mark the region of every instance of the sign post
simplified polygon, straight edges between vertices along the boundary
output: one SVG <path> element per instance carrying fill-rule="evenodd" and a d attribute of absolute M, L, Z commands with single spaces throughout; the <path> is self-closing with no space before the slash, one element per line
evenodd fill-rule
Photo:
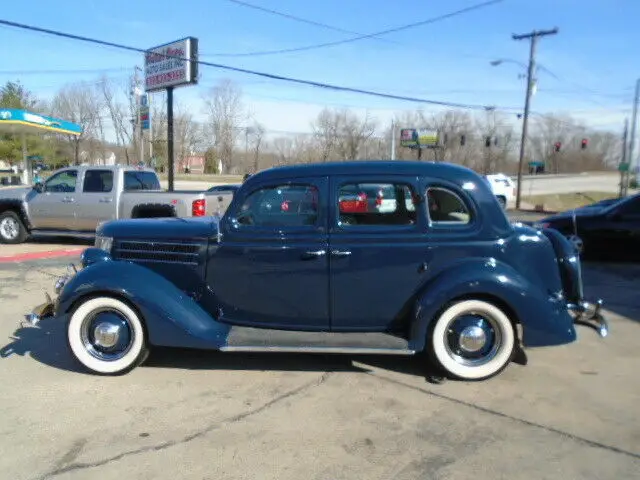
<path fill-rule="evenodd" d="M 168 173 L 168 191 L 174 191 L 174 158 L 173 91 L 175 87 L 198 84 L 198 38 L 188 37 L 171 43 L 152 48 L 145 53 L 145 91 L 150 92 L 166 90 L 167 94 L 167 139 Z"/>

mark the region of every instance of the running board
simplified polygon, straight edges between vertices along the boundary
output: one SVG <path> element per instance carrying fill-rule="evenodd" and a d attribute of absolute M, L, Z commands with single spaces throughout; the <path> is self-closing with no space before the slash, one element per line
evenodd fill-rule
<path fill-rule="evenodd" d="M 92 232 L 86 231 L 55 230 L 36 229 L 32 229 L 30 233 L 34 236 L 60 237 L 81 238 L 89 240 L 95 237 L 95 231 Z"/>
<path fill-rule="evenodd" d="M 387 333 L 368 333 L 352 332 L 347 333 L 325 332 L 307 332 L 265 329 L 246 327 L 232 327 L 227 338 L 227 345 L 220 347 L 220 351 L 231 352 L 261 352 L 284 353 L 334 353 L 380 355 L 412 355 L 416 353 L 414 350 L 410 349 L 407 340 Z"/>

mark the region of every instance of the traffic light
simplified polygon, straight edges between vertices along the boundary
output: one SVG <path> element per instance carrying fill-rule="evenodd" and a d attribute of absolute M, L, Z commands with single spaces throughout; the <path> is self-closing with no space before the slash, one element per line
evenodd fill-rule
<path fill-rule="evenodd" d="M 461 135 L 460 138 L 460 145 L 463 146 L 465 145 L 466 141 L 466 137 L 465 135 Z"/>
<path fill-rule="evenodd" d="M 584 138 L 583 138 L 581 142 L 581 147 L 583 150 L 587 148 L 588 144 L 588 139 Z"/>
<path fill-rule="evenodd" d="M 561 142 L 557 142 L 554 144 L 554 148 L 555 152 L 560 152 L 561 148 Z"/>
<path fill-rule="evenodd" d="M 485 146 L 488 148 L 492 147 L 491 146 L 491 137 L 489 136 L 487 136 L 485 140 Z"/>

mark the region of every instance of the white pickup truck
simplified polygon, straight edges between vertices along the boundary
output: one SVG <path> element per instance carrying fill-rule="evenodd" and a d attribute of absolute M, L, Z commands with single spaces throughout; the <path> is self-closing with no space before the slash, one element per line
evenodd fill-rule
<path fill-rule="evenodd" d="M 99 223 L 109 220 L 133 218 L 190 217 L 222 215 L 233 197 L 230 192 L 162 191 L 158 176 L 154 170 L 145 168 L 124 166 L 74 166 L 55 171 L 45 182 L 29 187 L 0 189 L 0 243 L 14 244 L 24 242 L 30 234 L 81 237 L 93 237 Z"/>
<path fill-rule="evenodd" d="M 484 176 L 501 206 L 505 209 L 511 206 L 515 200 L 516 194 L 516 186 L 510 177 L 501 173 L 496 174 L 488 174 Z"/>

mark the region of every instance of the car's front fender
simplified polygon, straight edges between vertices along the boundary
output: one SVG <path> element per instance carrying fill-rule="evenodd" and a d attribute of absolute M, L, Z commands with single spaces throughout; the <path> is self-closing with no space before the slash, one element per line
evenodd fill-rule
<path fill-rule="evenodd" d="M 81 298 L 99 295 L 112 295 L 126 300 L 140 312 L 146 327 L 149 343 L 153 345 L 192 348 L 211 348 L 216 349 L 225 344 L 230 327 L 218 322 L 193 299 L 162 276 L 143 266 L 134 263 L 104 259 L 82 269 L 65 284 L 56 302 L 56 316 L 67 315 Z"/>
<path fill-rule="evenodd" d="M 507 307 L 522 325 L 523 333 L 523 344 L 530 347 L 558 345 L 569 343 L 577 339 L 572 319 L 567 310 L 565 301 L 556 297 L 551 293 L 531 283 L 510 266 L 492 259 L 469 259 L 432 277 L 423 287 L 418 295 L 413 314 L 410 337 L 414 349 L 420 351 L 424 349 L 430 326 L 444 306 L 458 298 L 473 297 L 491 299 Z"/>

